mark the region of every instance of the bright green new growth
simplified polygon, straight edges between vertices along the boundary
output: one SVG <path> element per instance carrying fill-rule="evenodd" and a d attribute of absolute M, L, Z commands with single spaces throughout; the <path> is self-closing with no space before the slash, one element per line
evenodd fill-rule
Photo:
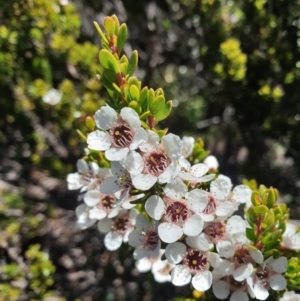
<path fill-rule="evenodd" d="M 141 86 L 141 82 L 133 75 L 137 67 L 138 61 L 138 54 L 136 50 L 132 52 L 129 59 L 125 54 L 121 55 L 122 50 L 127 38 L 127 28 L 126 24 L 120 24 L 116 16 L 114 15 L 111 17 L 106 17 L 104 21 L 105 32 L 102 31 L 99 25 L 95 23 L 96 28 L 101 38 L 102 44 L 102 48 L 99 54 L 100 68 L 98 72 L 101 82 L 106 88 L 110 97 L 111 98 L 105 102 L 110 106 L 119 112 L 124 107 L 130 107 L 138 113 L 142 122 L 143 127 L 147 129 L 153 129 L 156 124 L 168 117 L 172 108 L 172 101 L 166 101 L 163 90 L 159 88 L 155 91 L 151 88 Z M 160 136 L 164 135 L 166 131 L 160 132 Z"/>

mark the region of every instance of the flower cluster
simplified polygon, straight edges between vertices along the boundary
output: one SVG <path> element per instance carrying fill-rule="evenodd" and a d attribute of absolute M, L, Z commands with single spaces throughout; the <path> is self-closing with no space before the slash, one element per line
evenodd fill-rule
<path fill-rule="evenodd" d="M 293 226 L 286 227 L 287 212 L 284 204 L 277 204 L 277 190 L 262 187 L 250 189 L 250 185 L 238 185 L 234 187 L 229 177 L 218 173 L 218 161 L 204 150 L 201 140 L 195 141 L 194 137 L 180 137 L 164 130 L 156 130 L 155 125 L 167 115 L 169 102 L 165 103 L 162 90 L 142 89 L 140 83 L 133 77 L 128 70 L 133 59 L 120 58 L 119 40 L 123 39 L 123 31 L 115 16 L 107 17 L 104 23 L 106 34 L 97 26 L 105 48 L 100 51 L 100 61 L 103 71 L 100 77 L 112 99 L 95 113 L 94 118 L 89 118 L 87 124 L 89 131 L 86 138 L 88 150 L 86 156 L 77 163 L 78 172 L 69 175 L 67 179 L 70 189 L 80 189 L 79 201 L 84 201 L 76 209 L 79 228 L 86 229 L 96 224 L 99 231 L 104 234 L 104 243 L 107 249 L 113 251 L 118 249 L 125 242 L 134 248 L 133 256 L 136 260 L 136 268 L 142 272 L 151 270 L 157 282 L 171 281 L 176 287 L 191 283 L 195 290 L 203 292 L 211 289 L 217 299 L 246 300 L 250 297 L 265 301 L 271 294 L 285 290 L 288 284 L 285 277 L 288 267 L 288 252 L 299 249 L 299 234 L 297 228 Z M 109 76 L 112 72 L 116 74 L 116 81 L 109 84 Z M 240 207 L 245 207 L 245 214 L 237 214 Z M 283 300 L 289 295 L 284 295 Z"/>

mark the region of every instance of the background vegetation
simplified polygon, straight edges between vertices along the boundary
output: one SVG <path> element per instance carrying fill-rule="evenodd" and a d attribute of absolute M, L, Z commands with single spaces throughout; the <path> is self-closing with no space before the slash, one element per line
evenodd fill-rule
<path fill-rule="evenodd" d="M 121 0 L 76 0 L 72 3 L 67 0 L 0 0 L 0 189 L 2 193 L 0 197 L 0 300 L 44 300 L 49 301 L 74 300 L 173 300 L 177 296 L 191 296 L 189 288 L 175 288 L 169 284 L 155 285 L 150 275 L 138 275 L 129 252 L 111 253 L 105 251 L 100 234 L 95 230 L 80 231 L 77 227 L 73 209 L 77 206 L 76 194 L 66 190 L 65 176 L 74 170 L 76 161 L 81 155 L 85 146 L 75 129 L 84 129 L 85 116 L 91 115 L 104 103 L 105 95 L 95 75 L 98 64 L 99 37 L 91 24 L 94 20 L 101 24 L 104 16 L 115 13 L 122 22 L 126 22 L 129 28 L 130 38 L 124 49 L 129 53 L 136 48 L 139 53 L 139 68 L 137 75 L 145 84 L 154 88 L 163 87 L 168 98 L 174 100 L 174 111 L 164 124 L 175 134 L 201 136 L 209 150 L 220 160 L 220 171 L 232 177 L 235 185 L 245 179 L 256 178 L 257 182 L 280 189 L 282 199 L 291 207 L 291 218 L 300 218 L 300 84 L 300 1 L 268 0 Z M 52 107 L 41 99 L 51 87 L 60 90 L 62 100 Z"/>

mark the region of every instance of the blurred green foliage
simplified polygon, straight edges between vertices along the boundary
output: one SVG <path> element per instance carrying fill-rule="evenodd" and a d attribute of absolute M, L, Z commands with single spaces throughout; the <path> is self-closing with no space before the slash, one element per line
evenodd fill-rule
<path fill-rule="evenodd" d="M 176 134 L 200 135 L 220 161 L 221 172 L 230 176 L 237 182 L 244 178 L 256 178 L 258 183 L 278 187 L 289 207 L 295 209 L 300 208 L 300 104 L 299 100 L 300 56 L 300 1 L 268 0 L 142 0 L 138 1 L 128 0 L 101 1 L 77 0 L 76 5 L 65 0 L 0 0 L 0 177 L 26 188 L 31 171 L 36 169 L 47 171 L 50 175 L 63 178 L 74 169 L 76 159 L 82 155 L 83 145 L 76 129 L 81 130 L 85 134 L 93 129 L 85 117 L 90 116 L 105 102 L 102 85 L 95 75 L 99 71 L 98 56 L 98 37 L 91 23 L 114 13 L 128 25 L 131 34 L 125 46 L 126 53 L 130 56 L 132 48 L 139 51 L 139 67 L 136 74 L 143 84 L 154 89 L 163 87 L 167 99 L 173 99 L 174 108 L 171 115 L 163 125 Z M 55 214 L 54 208 L 48 205 L 40 212 L 34 201 L 22 198 L 22 193 L 2 194 L 0 205 L 0 231 L 1 273 L 0 300 L 17 300 L 22 293 L 34 300 L 43 300 L 53 288 L 57 287 L 54 268 L 47 256 L 45 244 L 40 235 L 44 221 Z M 52 106 L 42 101 L 43 97 L 53 87 L 62 94 L 61 102 Z M 174 298 L 174 292 L 140 285 L 140 290 L 154 296 L 171 293 L 164 300 Z M 100 298 L 117 294 L 113 283 L 106 283 L 106 288 L 99 294 Z M 27 279 L 16 258 L 21 258 L 28 267 L 33 278 Z M 294 268 L 292 260 L 289 266 L 289 277 L 295 281 L 296 289 L 299 282 L 292 274 Z M 141 291 L 133 296 L 121 299 L 139 300 L 143 297 Z M 8 249 L 17 249 L 17 257 L 11 258 Z M 291 217 L 299 218 L 299 210 L 291 210 Z M 11 162 L 18 162 L 21 166 L 19 171 Z M 79 285 L 75 294 L 84 294 Z M 184 294 L 189 296 L 189 287 Z M 11 170 L 17 174 L 12 178 Z M 65 289 L 65 295 L 72 294 Z M 78 237 L 77 248 L 81 242 Z"/>

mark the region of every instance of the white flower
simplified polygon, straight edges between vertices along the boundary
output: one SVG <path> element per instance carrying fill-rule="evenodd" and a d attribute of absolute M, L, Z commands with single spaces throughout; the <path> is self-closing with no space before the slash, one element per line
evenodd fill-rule
<path fill-rule="evenodd" d="M 189 157 L 192 154 L 195 142 L 195 138 L 193 137 L 187 136 L 183 136 L 182 140 L 183 144 L 182 149 L 182 156 L 185 158 Z"/>
<path fill-rule="evenodd" d="M 75 213 L 77 217 L 77 223 L 79 227 L 83 230 L 88 228 L 92 226 L 96 223 L 97 220 L 92 218 L 90 218 L 90 210 L 92 209 L 85 204 L 82 204 L 75 208 Z"/>
<path fill-rule="evenodd" d="M 44 94 L 42 98 L 43 102 L 44 102 L 50 105 L 54 105 L 58 104 L 61 100 L 62 99 L 62 95 L 57 89 L 51 88 L 52 89 L 48 90 L 46 94 Z"/>
<path fill-rule="evenodd" d="M 208 166 L 209 170 L 214 171 L 218 169 L 219 165 L 218 161 L 216 157 L 212 155 L 208 155 L 210 156 L 207 156 L 203 162 L 204 164 Z"/>
<path fill-rule="evenodd" d="M 129 233 L 134 229 L 136 218 L 138 211 L 134 209 L 129 210 L 131 211 L 123 210 L 119 211 L 118 215 L 112 219 L 106 218 L 103 219 L 98 222 L 98 230 L 102 233 L 106 233 L 104 240 L 104 244 L 106 248 L 110 251 L 114 251 L 118 249 L 122 244 L 122 242 L 127 242 Z"/>
<path fill-rule="evenodd" d="M 300 301 L 300 295 L 295 293 L 294 291 L 288 291 L 284 293 L 283 297 L 280 298 L 279 301 Z"/>
<path fill-rule="evenodd" d="M 115 195 L 112 194 L 108 195 L 102 193 L 98 190 L 90 190 L 85 194 L 84 199 L 84 201 L 87 206 L 91 207 L 90 211 L 89 212 L 89 216 L 91 219 L 95 219 L 100 220 L 106 217 L 110 218 L 115 217 L 118 213 L 119 209 L 120 208 L 115 206 L 116 204 L 116 199 Z"/>
<path fill-rule="evenodd" d="M 145 208 L 150 217 L 156 220 L 160 220 L 163 216 L 163 220 L 158 227 L 159 236 L 163 242 L 171 243 L 176 241 L 184 234 L 190 236 L 198 235 L 203 230 L 203 222 L 200 216 L 194 213 L 194 209 L 200 210 L 206 206 L 206 203 L 199 202 L 199 193 L 202 192 L 198 189 L 193 190 L 186 194 L 186 187 L 184 183 L 176 182 L 178 184 L 168 184 L 165 188 L 165 192 L 166 196 L 162 199 L 156 195 L 151 196 L 145 203 Z M 171 188 L 175 185 L 177 190 Z M 183 195 L 185 195 L 185 199 L 182 199 Z"/>
<path fill-rule="evenodd" d="M 213 221 L 206 224 L 204 230 L 204 232 L 209 242 L 215 245 L 217 250 L 221 257 L 228 258 L 232 257 L 235 252 L 235 245 L 236 239 L 234 238 L 239 238 L 240 234 L 245 232 L 246 224 L 244 220 L 239 216 L 233 216 L 228 219 L 227 226 L 223 219 L 219 218 Z"/>
<path fill-rule="evenodd" d="M 286 272 L 287 266 L 287 258 L 283 256 L 275 259 L 271 255 L 251 276 L 246 279 L 248 283 L 252 288 L 256 298 L 260 300 L 264 300 L 268 298 L 270 288 L 276 291 L 281 291 L 286 288 L 287 282 L 285 278 L 281 274 Z"/>
<path fill-rule="evenodd" d="M 147 272 L 151 270 L 154 277 L 155 281 L 161 283 L 165 282 L 169 282 L 171 281 L 171 277 L 170 273 L 174 266 L 174 264 L 169 263 L 168 260 L 161 260 L 161 258 L 164 252 L 164 250 L 160 250 L 159 256 L 155 258 L 149 257 L 145 257 L 141 259 L 136 261 L 135 265 L 139 272 Z"/>
<path fill-rule="evenodd" d="M 254 297 L 253 291 L 246 281 L 242 281 L 240 282 L 235 280 L 232 276 L 233 275 L 229 275 L 227 276 L 226 276 L 221 279 L 215 279 L 215 275 L 214 278 L 214 282 L 212 286 L 212 290 L 214 294 L 217 298 L 222 300 L 227 298 L 231 292 L 230 301 L 247 301 L 249 300 L 248 293 L 253 299 Z"/>
<path fill-rule="evenodd" d="M 140 147 L 141 151 L 145 150 L 146 151 L 141 157 L 139 154 L 135 155 L 133 159 L 128 162 L 127 157 L 121 164 L 127 168 L 132 175 L 132 183 L 137 189 L 144 190 L 150 189 L 156 182 L 163 183 L 169 183 L 176 177 L 178 170 L 177 161 L 181 155 L 182 142 L 178 136 L 172 134 L 168 134 L 162 138 L 161 144 L 157 146 L 158 137 L 156 133 L 151 132 L 151 138 L 150 142 Z"/>
<path fill-rule="evenodd" d="M 210 187 L 210 192 L 203 192 L 201 198 L 207 201 L 207 207 L 200 214 L 203 220 L 207 222 L 213 221 L 215 217 L 227 217 L 231 215 L 237 209 L 239 204 L 246 202 L 251 196 L 251 190 L 247 186 L 243 185 L 236 186 L 231 193 L 231 188 L 232 184 L 230 179 L 227 176 L 219 175 L 217 179 L 211 182 Z"/>
<path fill-rule="evenodd" d="M 77 160 L 77 168 L 78 172 L 74 173 L 70 173 L 67 177 L 68 187 L 69 190 L 76 190 L 81 188 L 81 192 L 85 192 L 84 191 L 98 188 L 101 182 L 107 177 L 111 174 L 109 169 L 105 168 L 100 168 L 97 163 L 93 162 L 87 162 L 83 159 Z"/>
<path fill-rule="evenodd" d="M 196 164 L 192 166 L 190 164 L 187 160 L 180 160 L 179 162 L 181 169 L 178 173 L 178 176 L 185 180 L 192 182 L 192 184 L 211 181 L 215 176 L 215 174 L 210 174 L 205 176 L 209 169 L 207 165 L 200 163 Z"/>
<path fill-rule="evenodd" d="M 129 245 L 136 248 L 133 254 L 135 259 L 141 259 L 145 257 L 149 257 L 154 258 L 158 257 L 161 245 L 161 242 L 158 235 L 157 226 L 157 222 L 154 221 L 152 227 L 143 215 L 139 214 L 136 218 L 136 229 L 132 231 L 129 235 L 128 240 Z"/>
<path fill-rule="evenodd" d="M 172 283 L 177 286 L 180 286 L 188 284 L 191 281 L 194 288 L 199 291 L 204 291 L 208 290 L 211 286 L 212 282 L 212 273 L 209 271 L 210 267 L 210 259 L 214 260 L 214 256 L 210 256 L 211 254 L 210 252 L 206 252 L 199 249 L 191 248 L 187 249 L 187 248 L 184 244 L 179 242 L 175 242 L 168 245 L 165 252 L 166 257 L 169 262 L 173 264 L 177 264 L 172 270 L 171 275 Z M 178 264 L 178 263 L 182 262 L 182 264 Z"/>
<path fill-rule="evenodd" d="M 129 202 L 142 198 L 144 196 L 144 192 L 136 195 L 130 195 L 130 191 L 133 187 L 130 174 L 119 162 L 115 161 L 111 162 L 111 172 L 113 176 L 108 177 L 101 182 L 100 187 L 100 192 L 107 194 L 111 194 L 116 193 L 117 199 L 115 206 L 121 206 L 125 209 L 132 209 L 135 205 Z"/>
<path fill-rule="evenodd" d="M 298 227 L 290 223 L 287 223 L 285 233 L 284 231 L 283 237 L 281 245 L 282 246 L 285 248 L 293 250 L 299 250 L 300 248 L 300 232 L 298 232 Z"/>
<path fill-rule="evenodd" d="M 138 114 L 133 109 L 126 107 L 121 110 L 119 118 L 116 111 L 108 106 L 103 107 L 95 113 L 95 120 L 97 127 L 102 130 L 97 130 L 89 134 L 87 138 L 88 148 L 96 150 L 105 151 L 105 155 L 109 161 L 119 161 L 126 157 L 130 150 L 134 150 L 147 140 L 147 133 L 141 126 L 140 120 Z"/>

